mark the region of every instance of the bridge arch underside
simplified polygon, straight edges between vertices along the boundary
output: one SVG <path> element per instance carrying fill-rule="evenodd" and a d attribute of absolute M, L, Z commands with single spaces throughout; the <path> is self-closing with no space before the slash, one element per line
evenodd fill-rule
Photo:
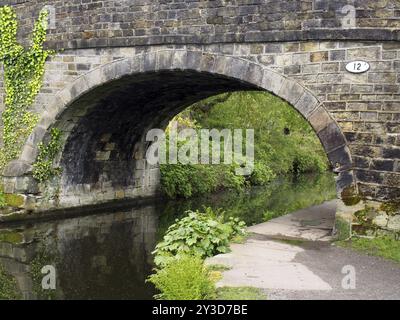
<path fill-rule="evenodd" d="M 223 76 L 187 70 L 189 71 L 170 71 L 148 72 L 124 77 L 93 89 L 75 102 L 61 115 L 54 125 L 64 131 L 65 145 L 59 163 L 62 170 L 61 188 L 66 195 L 90 197 L 78 200 L 84 203 L 93 200 L 109 200 L 117 198 L 140 196 L 151 196 L 157 193 L 159 186 L 159 168 L 149 165 L 145 159 L 145 154 L 149 143 L 145 143 L 145 134 L 152 128 L 164 129 L 175 115 L 194 103 L 208 97 L 222 93 L 243 90 L 261 90 L 255 86 Z"/>

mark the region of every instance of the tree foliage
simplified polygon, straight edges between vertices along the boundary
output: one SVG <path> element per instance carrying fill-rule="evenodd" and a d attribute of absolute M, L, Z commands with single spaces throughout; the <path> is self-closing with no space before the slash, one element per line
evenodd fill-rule
<path fill-rule="evenodd" d="M 161 165 L 162 189 L 170 198 L 183 197 L 187 198 L 194 195 L 209 193 L 222 189 L 229 188 L 240 190 L 249 185 L 264 185 L 272 181 L 278 175 L 295 175 L 314 172 L 322 173 L 328 169 L 328 161 L 319 139 L 307 121 L 291 106 L 282 100 L 270 94 L 261 92 L 236 92 L 212 97 L 201 101 L 193 105 L 177 116 L 174 120 L 178 122 L 178 128 L 213 129 L 255 129 L 255 163 L 252 175 L 247 177 L 235 175 L 234 169 L 236 165 L 200 165 Z M 221 160 L 224 155 L 221 151 Z"/>

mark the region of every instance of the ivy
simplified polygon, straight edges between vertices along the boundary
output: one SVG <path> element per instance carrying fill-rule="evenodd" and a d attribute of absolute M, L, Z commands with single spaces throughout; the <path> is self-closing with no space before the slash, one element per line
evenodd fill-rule
<path fill-rule="evenodd" d="M 2 62 L 4 71 L 5 101 L 5 109 L 2 114 L 3 126 L 3 147 L 0 151 L 0 170 L 3 170 L 7 163 L 18 157 L 26 140 L 38 122 L 38 115 L 29 110 L 42 86 L 45 64 L 48 57 L 55 53 L 51 50 L 47 50 L 43 47 L 46 38 L 48 15 L 47 10 L 42 10 L 34 26 L 30 48 L 24 48 L 17 40 L 18 23 L 14 9 L 9 6 L 4 6 L 0 8 L 0 62 Z"/>
<path fill-rule="evenodd" d="M 52 168 L 53 161 L 61 147 L 61 131 L 57 128 L 52 128 L 50 133 L 51 135 L 49 143 L 46 145 L 40 142 L 38 146 L 39 154 L 36 161 L 33 166 L 33 177 L 40 182 L 43 182 L 48 180 L 53 176 L 57 175 L 61 172 L 59 168 Z"/>

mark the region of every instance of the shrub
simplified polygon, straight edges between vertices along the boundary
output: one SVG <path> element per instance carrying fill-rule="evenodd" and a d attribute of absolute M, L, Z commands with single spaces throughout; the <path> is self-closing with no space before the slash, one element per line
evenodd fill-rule
<path fill-rule="evenodd" d="M 174 224 L 169 227 L 162 241 L 156 247 L 154 252 L 156 265 L 161 266 L 167 265 L 171 260 L 179 258 L 186 255 L 195 255 L 201 258 L 209 257 L 221 253 L 226 253 L 229 248 L 229 241 L 234 237 L 245 234 L 245 223 L 236 218 L 229 218 L 229 222 L 224 222 L 224 216 L 221 211 L 213 212 L 211 208 L 206 208 L 204 213 L 199 212 L 187 211 L 187 216 L 179 220 Z"/>
<path fill-rule="evenodd" d="M 202 258 L 194 256 L 183 256 L 178 259 L 171 261 L 164 268 L 157 270 L 157 272 L 149 277 L 148 281 L 155 285 L 155 287 L 161 292 L 154 298 L 161 300 L 195 300 L 216 299 L 216 291 L 214 282 L 210 278 L 210 273 L 206 267 L 204 267 Z"/>
<path fill-rule="evenodd" d="M 189 165 L 178 164 L 174 165 L 160 165 L 161 175 L 161 183 L 163 191 L 171 198 L 183 197 L 188 198 L 192 196 L 211 193 L 219 189 L 228 188 L 239 190 L 243 188 L 245 183 L 245 177 L 235 175 L 234 166 L 222 165 Z"/>
<path fill-rule="evenodd" d="M 250 178 L 250 181 L 252 185 L 265 185 L 275 178 L 275 175 L 269 166 L 265 164 L 261 163 L 255 163 L 254 170 Z"/>

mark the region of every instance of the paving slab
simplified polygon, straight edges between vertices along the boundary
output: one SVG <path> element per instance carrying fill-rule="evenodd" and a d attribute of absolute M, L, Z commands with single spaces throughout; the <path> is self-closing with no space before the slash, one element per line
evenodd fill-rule
<path fill-rule="evenodd" d="M 328 241 L 332 240 L 332 231 L 335 218 L 337 204 L 337 200 L 333 200 L 320 205 L 315 206 L 297 211 L 291 214 L 276 218 L 264 223 L 259 224 L 248 228 L 249 232 L 273 238 L 280 238 L 319 241 Z"/>

